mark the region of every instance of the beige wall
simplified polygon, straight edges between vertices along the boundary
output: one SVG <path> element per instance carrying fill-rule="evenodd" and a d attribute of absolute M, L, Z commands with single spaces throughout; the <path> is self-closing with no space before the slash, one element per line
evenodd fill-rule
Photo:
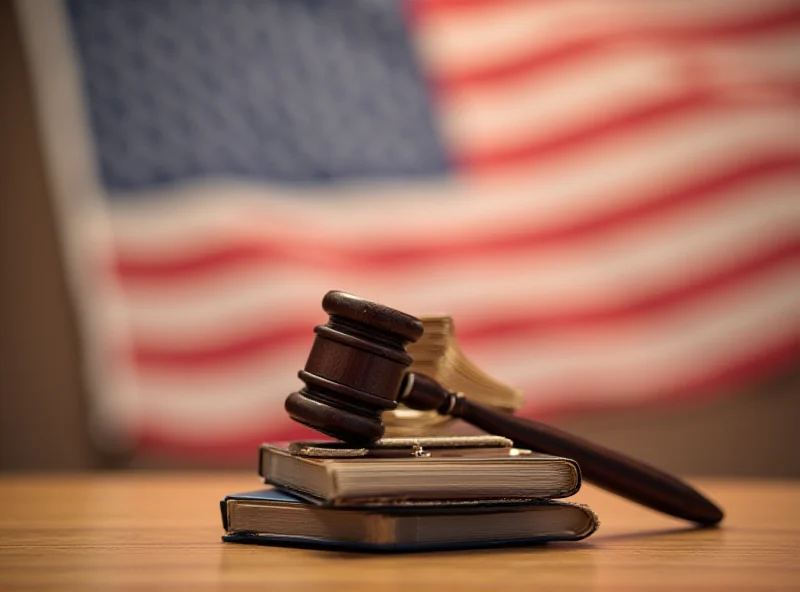
<path fill-rule="evenodd" d="M 0 423 L 0 470 L 29 469 L 80 469 L 116 466 L 164 466 L 152 459 L 125 459 L 102 456 L 91 446 L 85 423 L 85 398 L 79 370 L 80 358 L 76 328 L 66 289 L 50 201 L 37 137 L 30 90 L 10 0 L 0 0 L 0 47 L 2 62 L 0 173 L 2 188 L 0 207 Z M 800 476 L 800 443 L 797 426 L 800 415 L 800 373 L 796 372 L 748 390 L 678 408 L 660 408 L 565 418 L 560 424 L 590 438 L 634 454 L 672 470 L 694 473 Z"/>
<path fill-rule="evenodd" d="M 66 294 L 51 209 L 36 134 L 29 82 L 25 70 L 11 0 L 1 0 L 0 5 L 0 80 L 0 128 L 2 135 L 0 146 L 0 340 L 0 468 L 60 468 L 88 466 L 90 457 L 88 442 L 84 434 L 75 328 Z"/>

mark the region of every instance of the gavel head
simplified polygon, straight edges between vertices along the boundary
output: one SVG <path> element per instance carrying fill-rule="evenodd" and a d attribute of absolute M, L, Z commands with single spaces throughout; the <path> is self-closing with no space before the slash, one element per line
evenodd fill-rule
<path fill-rule="evenodd" d="M 322 302 L 323 309 L 330 315 L 328 323 L 314 327 L 316 337 L 304 369 L 298 373 L 305 386 L 300 391 L 291 393 L 285 401 L 286 411 L 294 420 L 333 437 L 356 444 L 367 444 L 375 441 L 383 435 L 384 427 L 381 416 L 384 411 L 395 408 L 404 374 L 412 359 L 405 349 L 406 345 L 422 337 L 423 325 L 419 319 L 388 307 L 339 291 L 331 291 L 326 294 Z"/>

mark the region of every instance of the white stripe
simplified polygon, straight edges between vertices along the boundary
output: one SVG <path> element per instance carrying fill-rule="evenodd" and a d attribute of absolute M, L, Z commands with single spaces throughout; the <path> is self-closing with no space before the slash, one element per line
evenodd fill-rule
<path fill-rule="evenodd" d="M 566 131 L 592 125 L 599 120 L 628 112 L 686 89 L 686 83 L 678 67 L 679 57 L 665 48 L 644 48 L 637 53 L 625 46 L 615 46 L 588 56 L 572 67 L 521 77 L 510 82 L 441 97 L 441 113 L 449 143 L 462 153 L 474 148 L 481 149 L 518 145 L 525 142 L 545 139 Z"/>
<path fill-rule="evenodd" d="M 467 354 L 496 379 L 530 389 L 527 402 L 542 405 L 559 403 L 551 398 L 569 392 L 571 387 L 593 384 L 593 396 L 615 402 L 643 401 L 741 359 L 798 335 L 797 319 L 800 312 L 800 293 L 797 289 L 798 265 L 788 265 L 736 292 L 698 302 L 677 312 L 652 318 L 646 323 L 621 324 L 612 331 L 601 334 L 579 332 L 541 339 L 534 335 L 468 349 Z M 293 356 L 299 361 L 302 352 L 297 350 L 274 362 L 264 359 L 264 368 L 252 374 L 229 375 L 214 381 L 218 389 L 196 390 L 192 385 L 182 388 L 176 384 L 164 389 L 153 380 L 142 384 L 146 419 L 151 425 L 161 425 L 177 438 L 191 442 L 196 442 L 268 426 L 271 420 L 285 420 L 282 405 L 285 395 L 303 385 L 295 376 L 296 364 L 286 368 L 285 361 Z"/>
<path fill-rule="evenodd" d="M 514 385 L 534 389 L 525 394 L 537 404 L 558 404 L 548 395 L 569 393 L 572 385 L 591 386 L 591 394 L 577 393 L 595 400 L 630 401 L 645 399 L 723 367 L 728 363 L 800 336 L 800 291 L 798 285 L 800 266 L 796 261 L 784 265 L 742 289 L 699 301 L 675 311 L 649 317 L 646 323 L 630 324 L 621 323 L 612 331 L 600 334 L 573 332 L 540 339 L 536 335 L 522 336 L 497 342 L 487 347 L 470 350 L 471 358 L 488 372 Z"/>
<path fill-rule="evenodd" d="M 688 63 L 686 53 L 669 46 L 656 45 L 634 49 L 625 45 L 615 45 L 593 53 L 569 67 L 519 77 L 509 82 L 442 96 L 440 111 L 444 132 L 450 143 L 459 153 L 543 142 L 557 135 L 590 126 L 594 123 L 640 109 L 681 93 L 694 86 L 716 94 L 719 98 L 734 101 L 744 98 L 743 109 L 753 108 L 758 113 L 760 103 L 766 102 L 768 109 L 796 106 L 795 98 L 772 93 L 772 83 L 797 83 L 800 72 L 800 36 L 795 33 L 753 40 L 747 43 L 709 44 L 697 47 Z"/>
<path fill-rule="evenodd" d="M 371 250 L 382 244 L 424 244 L 429 241 L 468 236 L 477 238 L 503 231 L 548 229 L 643 203 L 658 189 L 669 190 L 752 160 L 754 156 L 782 151 L 800 151 L 800 136 L 794 132 L 799 112 L 796 107 L 771 107 L 742 111 L 734 109 L 685 116 L 680 122 L 640 131 L 629 137 L 589 149 L 577 149 L 574 155 L 540 169 L 526 169 L 510 181 L 467 184 L 411 183 L 400 186 L 374 183 L 301 190 L 227 182 L 187 184 L 178 188 L 148 192 L 150 199 L 110 205 L 114 234 L 127 253 L 159 259 L 227 243 L 229 237 L 271 237 L 290 248 L 296 243 L 318 242 Z M 316 253 L 324 262 L 325 253 Z"/>
<path fill-rule="evenodd" d="M 647 28 L 689 30 L 740 22 L 770 14 L 793 5 L 789 0 L 762 0 L 758 2 L 732 2 L 728 0 L 709 0 L 692 2 L 621 0 L 600 3 L 587 1 L 540 2 L 514 2 L 504 5 L 488 6 L 485 10 L 466 11 L 461 14 L 450 12 L 422 19 L 417 29 L 420 48 L 425 62 L 436 71 L 467 71 L 508 62 L 523 55 L 559 47 L 578 40 L 620 31 L 641 31 Z"/>
<path fill-rule="evenodd" d="M 785 174 L 728 192 L 726 199 L 696 205 L 611 233 L 606 233 L 556 248 L 535 248 L 519 253 L 509 252 L 446 263 L 417 263 L 412 270 L 360 271 L 328 271 L 324 268 L 289 265 L 265 269 L 255 268 L 210 276 L 207 280 L 180 284 L 171 290 L 163 287 L 132 289 L 116 310 L 119 323 L 132 322 L 137 336 L 146 341 L 179 347 L 194 343 L 217 342 L 248 334 L 254 326 L 279 325 L 296 318 L 304 320 L 318 313 L 320 297 L 334 286 L 419 314 L 447 311 L 458 319 L 467 314 L 489 314 L 494 306 L 510 314 L 516 303 L 554 314 L 617 306 L 665 291 L 675 285 L 696 282 L 715 270 L 731 267 L 742 259 L 794 239 L 800 222 L 800 176 Z M 514 286 L 508 291 L 498 286 Z"/>

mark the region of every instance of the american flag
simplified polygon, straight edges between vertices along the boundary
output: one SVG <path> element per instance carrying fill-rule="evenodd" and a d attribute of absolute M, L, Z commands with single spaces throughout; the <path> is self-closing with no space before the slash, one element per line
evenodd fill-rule
<path fill-rule="evenodd" d="M 414 314 L 451 313 L 463 350 L 489 374 L 524 391 L 524 414 L 537 417 L 573 409 L 598 409 L 714 394 L 796 364 L 800 348 L 800 6 L 797 1 L 663 0 L 420 0 L 411 2 L 279 0 L 20 0 L 18 9 L 31 65 L 44 142 L 82 334 L 94 425 L 102 443 L 158 454 L 251 458 L 258 442 L 306 435 L 282 411 L 285 395 L 302 385 L 295 374 L 305 363 L 325 291 L 339 288 Z"/>

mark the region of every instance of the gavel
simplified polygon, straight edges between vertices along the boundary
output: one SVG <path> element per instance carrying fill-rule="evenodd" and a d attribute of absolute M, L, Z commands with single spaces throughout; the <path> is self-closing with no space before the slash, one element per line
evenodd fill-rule
<path fill-rule="evenodd" d="M 469 400 L 468 393 L 452 393 L 427 376 L 406 371 L 414 359 L 404 349 L 423 335 L 423 326 L 419 319 L 389 307 L 340 291 L 330 291 L 323 297 L 322 308 L 329 316 L 328 323 L 314 327 L 316 337 L 304 369 L 298 373 L 305 386 L 287 397 L 284 407 L 292 419 L 320 432 L 355 445 L 369 445 L 382 437 L 385 428 L 380 415 L 401 403 L 412 409 L 436 412 L 461 419 L 489 433 L 508 438 L 518 447 L 575 460 L 579 465 L 584 478 L 598 486 L 649 508 L 705 526 L 717 524 L 724 516 L 721 509 L 684 481 L 648 464 L 546 424 L 498 411 Z"/>

